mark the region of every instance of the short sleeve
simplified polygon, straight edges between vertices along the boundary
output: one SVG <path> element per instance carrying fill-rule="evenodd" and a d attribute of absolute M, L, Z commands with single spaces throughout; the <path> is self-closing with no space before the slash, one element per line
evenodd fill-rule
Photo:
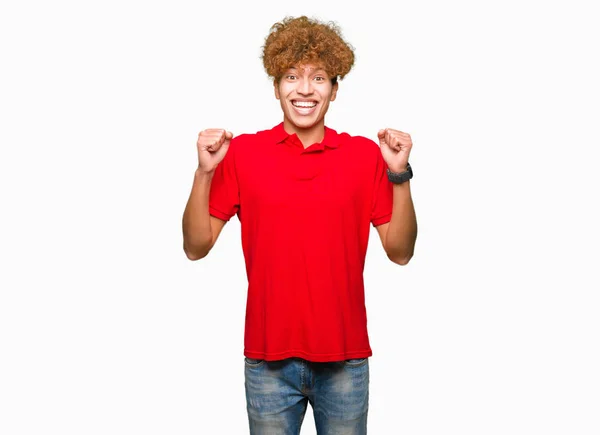
<path fill-rule="evenodd" d="M 371 222 L 374 227 L 387 223 L 391 220 L 393 204 L 393 185 L 389 180 L 387 176 L 387 165 L 384 160 L 378 146 L 373 191 L 373 197 L 371 215 Z"/>
<path fill-rule="evenodd" d="M 228 150 L 224 158 L 218 165 L 215 171 L 211 184 L 209 199 L 209 213 L 213 216 L 225 221 L 229 221 L 239 210 L 239 187 L 235 165 L 235 146 L 237 142 L 234 137 L 231 142 Z"/>

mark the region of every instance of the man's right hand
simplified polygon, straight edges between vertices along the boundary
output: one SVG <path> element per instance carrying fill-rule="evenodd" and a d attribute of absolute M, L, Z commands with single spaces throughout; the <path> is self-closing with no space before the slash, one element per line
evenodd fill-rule
<path fill-rule="evenodd" d="M 197 144 L 199 168 L 198 168 L 201 172 L 210 173 L 214 171 L 219 163 L 223 160 L 229 148 L 230 142 L 233 137 L 232 133 L 223 129 L 206 129 L 199 133 Z"/>

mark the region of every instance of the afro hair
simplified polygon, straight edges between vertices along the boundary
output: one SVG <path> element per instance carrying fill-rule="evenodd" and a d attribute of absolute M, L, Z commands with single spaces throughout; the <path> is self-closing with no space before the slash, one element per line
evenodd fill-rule
<path fill-rule="evenodd" d="M 313 63 L 318 65 L 324 69 L 334 82 L 339 78 L 343 79 L 353 66 L 354 62 L 354 48 L 343 39 L 339 28 L 336 24 L 331 22 L 326 24 L 314 19 L 309 19 L 305 15 L 297 18 L 287 17 L 282 21 L 274 24 L 265 40 L 262 56 L 263 64 L 268 75 L 278 82 L 287 69 L 298 64 L 306 64 Z"/>

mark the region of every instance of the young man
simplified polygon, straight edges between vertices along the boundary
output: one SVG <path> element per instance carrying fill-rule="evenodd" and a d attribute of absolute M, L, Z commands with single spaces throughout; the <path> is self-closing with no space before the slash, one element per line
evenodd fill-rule
<path fill-rule="evenodd" d="M 283 122 L 269 130 L 237 136 L 223 129 L 208 129 L 200 132 L 197 143 L 199 163 L 183 218 L 184 250 L 189 259 L 196 260 L 208 255 L 225 224 L 236 213 L 241 223 L 241 238 L 249 284 L 248 288 L 244 344 L 247 409 L 251 434 L 298 434 L 308 403 L 312 405 L 318 434 L 365 434 L 367 422 L 370 348 L 364 299 L 363 272 L 370 226 L 376 227 L 386 253 L 393 262 L 404 265 L 412 258 L 417 232 L 417 224 L 408 181 L 413 175 L 407 160 L 413 144 L 408 134 L 389 128 L 378 131 L 379 145 L 364 137 L 340 133 L 325 126 L 324 117 L 338 90 L 338 83 L 350 70 L 354 62 L 353 50 L 342 38 L 336 26 L 301 17 L 296 19 L 288 18 L 273 26 L 263 48 L 263 60 L 266 71 L 274 80 L 274 91 L 283 111 Z"/>

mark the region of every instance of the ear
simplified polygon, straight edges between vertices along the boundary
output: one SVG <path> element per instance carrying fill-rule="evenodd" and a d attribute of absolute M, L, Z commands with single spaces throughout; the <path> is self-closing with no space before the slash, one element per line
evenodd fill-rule
<path fill-rule="evenodd" d="M 338 88 L 338 84 L 337 82 L 333 85 L 332 89 L 332 93 L 331 96 L 330 101 L 335 101 L 337 93 Z"/>
<path fill-rule="evenodd" d="M 280 95 L 278 87 L 279 84 L 278 83 L 275 79 L 274 81 L 274 90 L 276 99 L 278 100 L 280 99 Z"/>

